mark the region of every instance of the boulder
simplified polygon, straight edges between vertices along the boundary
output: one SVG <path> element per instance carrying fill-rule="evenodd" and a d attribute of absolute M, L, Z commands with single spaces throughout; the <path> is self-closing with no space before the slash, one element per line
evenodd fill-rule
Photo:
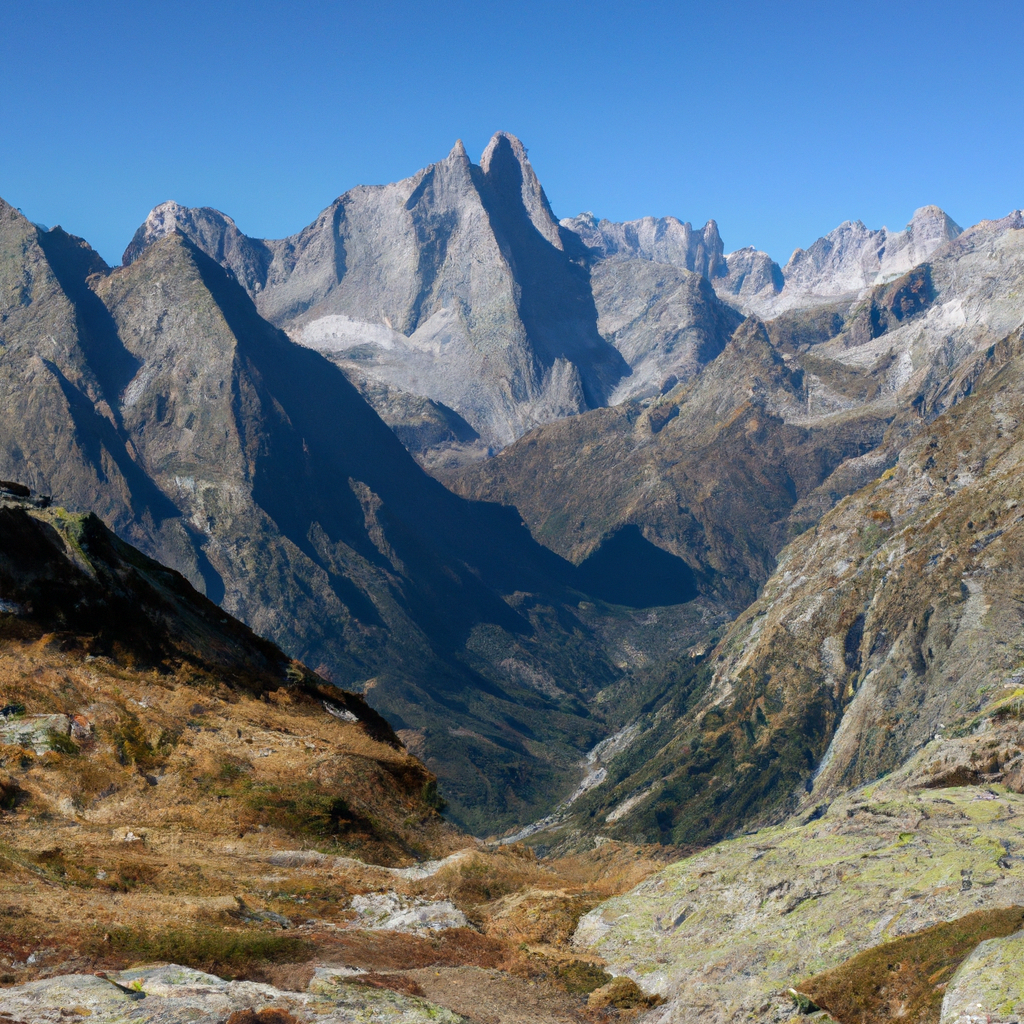
<path fill-rule="evenodd" d="M 1007 937 L 992 939 L 982 942 L 961 966 L 948 986 L 943 1000 L 940 1024 L 1016 1024 L 1024 1019 L 1024 931 Z"/>

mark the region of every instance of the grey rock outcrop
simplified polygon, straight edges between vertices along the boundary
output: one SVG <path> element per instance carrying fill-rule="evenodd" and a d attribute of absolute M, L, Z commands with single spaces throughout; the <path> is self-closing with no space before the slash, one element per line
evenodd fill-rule
<path fill-rule="evenodd" d="M 885 228 L 870 231 L 860 221 L 844 223 L 816 242 L 807 250 L 796 250 L 783 270 L 789 302 L 854 294 L 903 274 L 928 258 L 938 247 L 959 235 L 962 229 L 937 207 L 927 206 L 916 211 L 912 220 L 901 232 L 890 232 Z"/>
<path fill-rule="evenodd" d="M 699 370 L 719 355 L 742 317 L 718 299 L 705 276 L 668 264 L 642 259 L 610 259 L 597 263 L 591 270 L 594 299 L 599 311 L 598 329 L 620 351 L 633 371 L 621 381 L 609 398 L 612 406 L 630 399 L 643 399 L 663 394 L 682 381 L 690 380 Z"/>
<path fill-rule="evenodd" d="M 283 991 L 266 984 L 248 981 L 227 981 L 201 971 L 172 964 L 135 968 L 102 977 L 90 974 L 68 974 L 0 990 L 0 1010 L 6 1016 L 40 1022 L 87 1016 L 101 1024 L 117 1024 L 128 1020 L 145 1024 L 184 1024 L 197 1020 L 226 1020 L 233 1013 L 251 1010 L 253 1020 L 260 1011 L 279 1010 L 275 1018 L 292 1020 L 299 1024 L 353 1024 L 357 1022 L 399 1024 L 459 1024 L 464 1018 L 423 999 L 349 983 L 352 972 L 319 967 L 306 992 Z"/>
<path fill-rule="evenodd" d="M 726 274 L 723 243 L 714 220 L 710 220 L 698 231 L 688 222 L 684 223 L 673 217 L 654 218 L 650 216 L 627 222 L 612 222 L 588 212 L 560 221 L 563 227 L 574 232 L 596 258 L 640 259 L 671 265 L 697 273 L 710 280 Z"/>
<path fill-rule="evenodd" d="M 1007 858 L 1003 851 L 1014 846 L 1024 811 L 1024 798 L 1016 794 L 970 787 L 919 790 L 906 778 L 852 791 L 814 815 L 736 837 L 682 860 L 582 917 L 574 937 L 576 946 L 602 955 L 611 973 L 631 977 L 646 991 L 660 994 L 668 1001 L 648 1019 L 664 1024 L 699 1020 L 714 1024 L 743 1021 L 777 1024 L 793 1018 L 794 1009 L 784 990 L 813 974 L 837 966 L 859 952 L 943 921 L 952 921 L 976 910 L 1012 906 L 1024 899 L 1024 865 L 1019 857 Z M 953 980 L 942 1019 L 950 1024 L 967 1024 L 972 1019 L 958 1012 L 969 997 L 997 1011 L 992 996 L 1018 1007 L 1022 989 L 1007 969 L 1018 941 L 984 943 Z"/>
<path fill-rule="evenodd" d="M 871 288 L 900 276 L 927 260 L 940 247 L 958 236 L 963 230 L 938 207 L 928 206 L 918 209 L 910 222 L 902 231 L 870 230 L 861 221 L 847 221 L 805 249 L 797 249 L 783 268 L 766 253 L 749 246 L 726 254 L 715 221 L 709 221 L 700 232 L 672 217 L 615 223 L 584 213 L 561 223 L 579 236 L 595 260 L 642 260 L 667 264 L 698 273 L 707 279 L 721 298 L 744 313 L 772 317 L 789 310 L 862 295 Z"/>
<path fill-rule="evenodd" d="M 591 267 L 592 295 L 599 314 L 598 330 L 621 354 L 631 369 L 608 398 L 611 406 L 631 399 L 649 399 L 690 378 L 720 353 L 741 318 L 717 296 L 708 282 L 727 273 L 722 241 L 714 220 L 697 230 L 673 217 L 616 223 L 585 213 L 561 222 L 563 228 L 574 233 L 586 247 Z"/>
<path fill-rule="evenodd" d="M 943 1000 L 940 1024 L 1018 1024 L 1024 1017 L 1024 933 L 1018 933 L 1005 938 L 983 941 L 960 967 L 948 986 Z"/>
<path fill-rule="evenodd" d="M 728 272 L 714 281 L 715 290 L 720 295 L 737 300 L 740 308 L 753 309 L 758 302 L 763 302 L 782 291 L 785 281 L 782 270 L 767 254 L 750 246 L 727 254 L 724 258 Z"/>

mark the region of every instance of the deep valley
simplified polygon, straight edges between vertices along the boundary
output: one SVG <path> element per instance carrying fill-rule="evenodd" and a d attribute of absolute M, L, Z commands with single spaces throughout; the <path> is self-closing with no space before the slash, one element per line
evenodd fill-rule
<path fill-rule="evenodd" d="M 475 164 L 462 145 L 402 182 L 349 190 L 288 239 L 250 238 L 222 211 L 163 202 L 141 224 L 117 268 L 59 227 L 46 230 L 0 199 L 0 1018 L 284 1023 L 377 1020 L 748 1022 L 1015 1024 L 1023 1015 L 1024 877 L 1024 214 L 963 227 L 928 205 L 900 232 L 848 221 L 780 264 L 751 247 L 728 253 L 714 220 L 698 228 L 670 216 L 615 223 L 587 213 L 558 220 L 519 139 L 499 131 Z"/>

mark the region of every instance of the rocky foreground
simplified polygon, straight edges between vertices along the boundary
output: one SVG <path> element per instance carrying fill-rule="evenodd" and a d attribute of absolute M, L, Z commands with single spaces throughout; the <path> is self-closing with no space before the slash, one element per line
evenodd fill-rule
<path fill-rule="evenodd" d="M 601 954 L 614 974 L 625 974 L 668 1001 L 654 1019 L 663 1022 L 786 1021 L 798 1010 L 827 1009 L 844 1022 L 862 1018 L 837 993 L 842 986 L 817 980 L 851 972 L 861 956 L 952 922 L 982 921 L 972 940 L 938 971 L 923 970 L 922 953 L 898 948 L 859 975 L 858 989 L 888 992 L 887 1004 L 863 1015 L 863 1019 L 880 1020 L 899 1018 L 900 988 L 909 979 L 924 989 L 921 1020 L 936 1020 L 943 993 L 942 1020 L 1017 1020 L 1024 993 L 1024 971 L 1009 951 L 1019 947 L 1020 936 L 1002 941 L 1024 923 L 1024 795 L 1021 712 L 1024 690 L 1011 684 L 953 738 L 937 737 L 894 774 L 802 812 L 784 824 L 733 838 L 681 861 L 583 916 L 575 935 L 576 947 Z M 938 941 L 945 947 L 955 943 L 946 935 Z"/>
<path fill-rule="evenodd" d="M 420 998 L 401 995 L 392 991 L 345 984 L 350 973 L 319 969 L 305 992 L 287 992 L 266 984 L 247 981 L 227 981 L 210 974 L 177 965 L 162 965 L 97 976 L 89 974 L 66 975 L 0 991 L 0 1016 L 34 1022 L 57 1021 L 87 1017 L 96 1022 L 129 1022 L 169 1024 L 202 1021 L 230 1021 L 234 1024 L 293 1024 L 315 1021 L 325 1024 L 348 1024 L 352 1022 L 394 1022 L 398 1024 L 454 1024 L 464 1018 Z"/>

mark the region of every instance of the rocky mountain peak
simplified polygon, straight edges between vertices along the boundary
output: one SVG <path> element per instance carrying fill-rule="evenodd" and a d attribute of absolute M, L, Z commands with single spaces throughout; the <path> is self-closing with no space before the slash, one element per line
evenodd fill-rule
<path fill-rule="evenodd" d="M 860 220 L 844 222 L 807 248 L 795 250 L 783 269 L 765 253 L 749 248 L 730 253 L 725 259 L 728 269 L 727 276 L 714 282 L 719 294 L 731 301 L 737 300 L 744 311 L 773 316 L 790 309 L 812 306 L 838 299 L 856 298 L 876 286 L 896 279 L 930 258 L 942 246 L 959 236 L 963 231 L 940 207 L 930 205 L 918 209 L 904 230 L 893 232 L 885 227 L 871 230 Z"/>
<path fill-rule="evenodd" d="M 464 162 L 468 165 L 470 162 L 463 140 L 457 139 L 447 159 L 451 162 L 457 161 Z"/>
<path fill-rule="evenodd" d="M 122 263 L 126 266 L 135 261 L 150 244 L 178 229 L 180 225 L 195 225 L 200 210 L 195 211 L 171 200 L 159 204 L 151 210 L 143 224 L 138 228 L 122 257 Z M 221 215 L 226 221 L 231 219 Z"/>
<path fill-rule="evenodd" d="M 917 263 L 928 258 L 938 247 L 959 236 L 964 230 L 937 206 L 927 205 L 916 210 L 906 230 L 914 250 L 913 257 Z"/>
<path fill-rule="evenodd" d="M 916 211 L 912 220 L 901 232 L 890 232 L 886 227 L 871 231 L 860 221 L 847 221 L 815 242 L 809 249 L 795 251 L 783 271 L 787 290 L 832 297 L 848 294 L 853 295 L 905 273 L 930 256 L 941 245 L 960 234 L 962 229 L 937 207 L 928 205 Z"/>
<path fill-rule="evenodd" d="M 503 202 L 514 206 L 521 202 L 525 208 L 533 225 L 544 238 L 559 250 L 563 248 L 558 222 L 555 218 L 543 189 L 529 161 L 526 148 L 516 136 L 506 132 L 498 132 L 493 136 L 481 157 L 480 166 L 485 179 L 495 193 Z"/>
<path fill-rule="evenodd" d="M 224 266 L 229 266 L 248 288 L 258 290 L 264 284 L 266 257 L 240 230 L 232 218 L 218 210 L 208 207 L 190 208 L 173 201 L 167 201 L 154 208 L 132 238 L 122 257 L 122 262 L 126 267 L 137 260 L 148 247 L 160 239 L 176 232 L 181 234 Z"/>

